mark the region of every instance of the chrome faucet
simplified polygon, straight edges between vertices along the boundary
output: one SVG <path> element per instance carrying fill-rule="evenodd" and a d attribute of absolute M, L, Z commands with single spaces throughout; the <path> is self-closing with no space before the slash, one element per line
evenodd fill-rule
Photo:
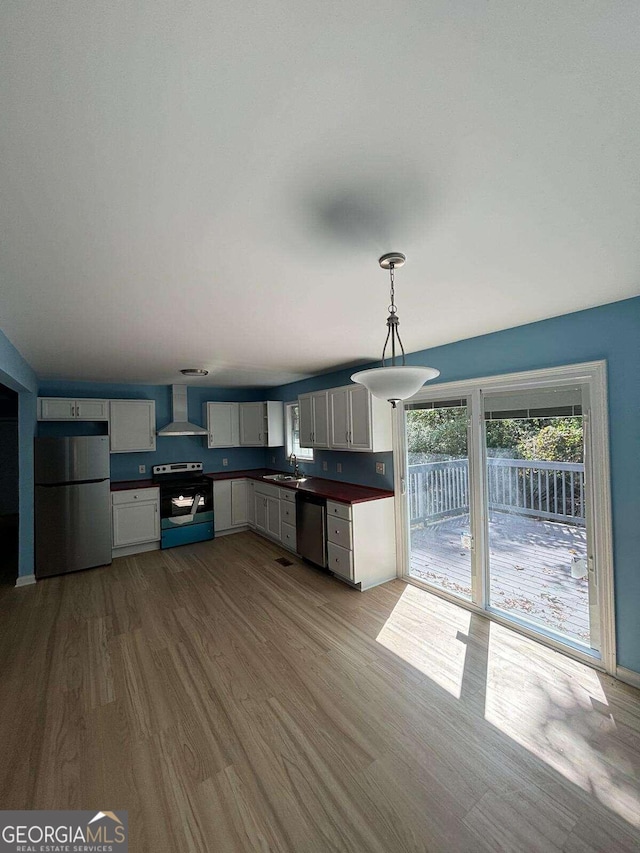
<path fill-rule="evenodd" d="M 292 453 L 289 457 L 289 462 L 294 468 L 293 474 L 297 480 L 303 477 L 303 472 L 300 471 L 298 464 L 296 455 Z"/>

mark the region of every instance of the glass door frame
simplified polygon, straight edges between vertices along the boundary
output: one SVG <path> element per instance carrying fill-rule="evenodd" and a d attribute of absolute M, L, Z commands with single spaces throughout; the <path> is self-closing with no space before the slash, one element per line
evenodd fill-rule
<path fill-rule="evenodd" d="M 396 499 L 396 540 L 398 577 L 511 628 L 611 674 L 616 675 L 615 622 L 607 402 L 606 361 L 581 364 L 425 386 L 409 402 L 435 401 L 439 399 L 466 398 L 468 409 L 468 440 L 470 496 L 472 597 L 470 602 L 410 576 L 410 531 L 407 489 L 408 482 L 405 407 L 399 405 L 394 412 L 394 476 Z M 588 385 L 588 408 L 585 412 L 589 435 L 585 460 L 586 498 L 590 507 L 589 566 L 597 575 L 601 652 L 598 658 L 514 619 L 504 617 L 489 606 L 488 512 L 484 512 L 486 491 L 486 451 L 484 429 L 483 392 L 512 390 L 521 392 L 556 385 L 577 383 Z"/>

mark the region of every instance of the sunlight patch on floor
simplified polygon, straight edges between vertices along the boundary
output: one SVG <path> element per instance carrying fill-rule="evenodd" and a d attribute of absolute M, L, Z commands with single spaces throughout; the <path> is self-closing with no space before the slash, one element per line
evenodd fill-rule
<path fill-rule="evenodd" d="M 593 669 L 492 622 L 488 649 L 485 702 L 485 719 L 515 741 L 633 825 L 640 826 L 640 795 L 634 783 L 635 768 L 621 741 L 610 746 L 605 754 L 599 751 L 602 734 L 615 732 L 616 726 L 598 675 Z"/>
<path fill-rule="evenodd" d="M 459 638 L 468 634 L 471 614 L 467 611 L 434 596 L 428 595 L 416 587 L 407 586 L 377 637 L 378 642 L 419 671 L 423 673 L 456 698 L 460 698 L 465 663 L 466 643 Z"/>

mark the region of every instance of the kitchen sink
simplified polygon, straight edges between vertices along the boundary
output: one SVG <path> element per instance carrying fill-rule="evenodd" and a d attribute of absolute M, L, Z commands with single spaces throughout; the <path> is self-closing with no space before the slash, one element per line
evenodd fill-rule
<path fill-rule="evenodd" d="M 281 474 L 277 474 L 263 475 L 263 479 L 276 482 L 301 482 L 307 479 L 305 476 L 297 477 L 291 474 Z"/>

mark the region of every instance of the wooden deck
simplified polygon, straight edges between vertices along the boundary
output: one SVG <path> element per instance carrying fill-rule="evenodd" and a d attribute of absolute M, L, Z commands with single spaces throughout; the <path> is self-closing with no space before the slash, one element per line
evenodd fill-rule
<path fill-rule="evenodd" d="M 582 527 L 493 511 L 489 522 L 491 581 L 491 605 L 512 614 L 535 622 L 583 643 L 589 643 L 588 584 L 587 579 L 572 579 L 571 562 L 573 556 L 586 557 L 586 530 Z M 431 584 L 470 599 L 471 595 L 470 551 L 464 547 L 462 536 L 470 528 L 468 515 L 443 520 L 411 531 L 411 574 Z"/>

